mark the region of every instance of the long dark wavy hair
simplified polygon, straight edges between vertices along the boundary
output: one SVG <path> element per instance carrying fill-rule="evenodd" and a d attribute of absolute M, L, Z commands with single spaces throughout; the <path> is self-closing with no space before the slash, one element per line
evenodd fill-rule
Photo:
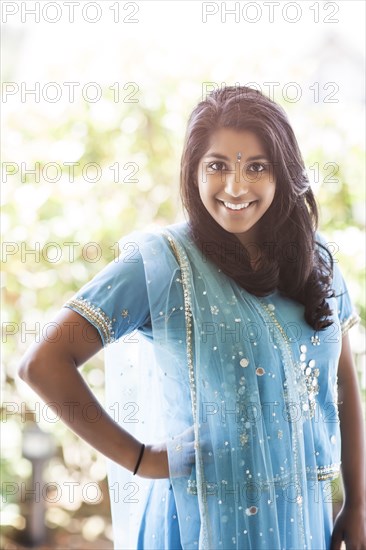
<path fill-rule="evenodd" d="M 255 295 L 262 296 L 272 293 L 276 289 L 305 306 L 305 321 L 317 331 L 324 329 L 332 324 L 330 317 L 333 313 L 325 299 L 335 295 L 331 289 L 333 262 L 331 254 L 322 244 L 317 242 L 315 233 L 318 225 L 318 210 L 314 196 L 310 187 L 301 153 L 293 131 L 283 108 L 258 91 L 248 87 L 232 87 L 228 86 L 212 92 L 196 106 L 189 118 L 181 162 L 180 192 L 183 204 L 188 214 L 190 228 L 194 241 L 208 260 L 212 261 L 227 275 L 236 281 L 238 285 Z M 199 194 L 197 176 L 199 162 L 209 147 L 209 140 L 213 133 L 222 128 L 253 131 L 261 141 L 267 153 L 276 183 L 275 195 L 272 204 L 258 222 L 257 230 L 260 259 L 255 271 L 251 266 L 248 253 L 237 237 L 220 226 L 209 213 L 203 204 Z"/>

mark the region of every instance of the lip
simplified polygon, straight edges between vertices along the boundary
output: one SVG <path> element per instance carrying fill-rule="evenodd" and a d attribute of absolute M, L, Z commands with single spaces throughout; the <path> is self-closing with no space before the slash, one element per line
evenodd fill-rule
<path fill-rule="evenodd" d="M 258 201 L 255 200 L 242 202 L 238 202 L 224 201 L 221 199 L 217 199 L 220 203 L 225 209 L 226 211 L 234 214 L 238 214 L 251 208 L 252 205 Z M 235 205 L 245 204 L 249 203 L 247 207 L 245 207 L 238 209 L 233 209 L 225 205 L 224 202 Z"/>

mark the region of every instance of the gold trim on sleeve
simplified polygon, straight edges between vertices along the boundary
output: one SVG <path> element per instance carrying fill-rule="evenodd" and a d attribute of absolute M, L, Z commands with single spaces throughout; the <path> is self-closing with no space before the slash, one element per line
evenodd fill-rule
<path fill-rule="evenodd" d="M 332 465 L 324 466 L 318 466 L 317 469 L 317 476 L 319 481 L 321 481 L 335 478 L 339 476 L 340 472 L 340 464 L 330 464 Z"/>
<path fill-rule="evenodd" d="M 96 327 L 101 334 L 104 346 L 115 341 L 112 321 L 106 313 L 101 308 L 96 306 L 92 303 L 82 297 L 76 297 L 78 298 L 73 298 L 66 302 L 63 307 L 67 307 L 76 311 L 88 320 L 92 324 Z"/>
<path fill-rule="evenodd" d="M 347 318 L 347 319 L 341 322 L 341 331 L 343 336 L 350 328 L 351 328 L 355 325 L 360 322 L 360 318 L 358 314 L 354 312 Z"/>

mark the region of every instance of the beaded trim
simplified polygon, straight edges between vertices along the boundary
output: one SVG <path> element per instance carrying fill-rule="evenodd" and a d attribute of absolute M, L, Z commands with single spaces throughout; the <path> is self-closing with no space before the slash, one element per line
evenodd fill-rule
<path fill-rule="evenodd" d="M 103 344 L 104 346 L 115 341 L 112 321 L 106 313 L 101 308 L 94 305 L 94 304 L 80 296 L 80 297 L 73 298 L 66 302 L 63 307 L 67 307 L 76 311 L 86 318 L 90 322 L 96 327 L 101 334 L 103 339 Z"/>
<path fill-rule="evenodd" d="M 358 314 L 356 313 L 352 313 L 350 317 L 348 317 L 345 321 L 341 322 L 341 330 L 343 336 L 349 329 L 355 325 L 360 322 L 360 318 Z"/>
<path fill-rule="evenodd" d="M 316 406 L 316 396 L 319 392 L 318 377 L 320 372 L 318 368 L 309 367 L 311 362 L 309 362 L 307 368 L 304 362 L 296 362 L 293 356 L 287 335 L 278 321 L 273 311 L 268 305 L 261 301 L 260 303 L 269 316 L 281 335 L 292 364 L 295 368 L 296 383 L 298 388 L 299 396 L 301 402 L 303 415 L 305 416 L 305 410 L 310 418 L 314 417 Z M 285 389 L 285 395 L 287 398 L 287 389 Z M 304 368 L 300 367 L 303 363 Z"/>
<path fill-rule="evenodd" d="M 340 465 L 338 464 L 333 464 L 325 466 L 321 466 L 317 468 L 318 476 L 318 480 L 323 480 L 332 479 L 338 477 L 338 476 L 340 472 Z"/>
<path fill-rule="evenodd" d="M 314 477 L 314 471 L 309 468 L 306 469 L 308 481 L 312 481 L 317 478 L 320 481 L 333 479 L 339 476 L 340 472 L 340 464 L 332 464 L 328 466 L 321 466 L 317 467 Z M 282 487 L 286 487 L 291 479 L 291 475 L 286 475 L 282 476 L 275 476 L 272 480 L 256 481 L 256 484 L 263 490 L 267 490 L 273 486 Z M 187 493 L 193 495 L 197 495 L 197 482 L 193 479 L 188 481 Z M 206 486 L 207 493 L 212 495 L 217 493 L 219 489 L 219 483 L 207 483 Z M 253 482 L 249 483 L 253 485 Z"/>
<path fill-rule="evenodd" d="M 182 280 L 181 279 L 184 296 L 184 306 L 186 326 L 186 343 L 189 378 L 192 406 L 192 413 L 194 424 L 195 441 L 198 441 L 197 402 L 196 385 L 194 369 L 192 338 L 192 321 L 191 298 L 191 288 L 188 269 L 189 263 L 187 258 L 184 253 L 179 250 L 177 244 L 174 240 L 167 232 L 162 232 L 169 242 L 181 270 Z M 207 495 L 204 489 L 205 484 L 203 462 L 199 446 L 196 446 L 198 466 L 196 470 L 197 481 L 193 482 L 201 488 L 199 493 L 201 497 L 198 502 L 202 520 L 201 526 L 202 530 L 200 538 L 200 547 L 204 550 L 212 547 L 209 540 L 209 519 L 207 505 Z M 188 479 L 188 488 L 192 481 Z"/>
<path fill-rule="evenodd" d="M 258 299 L 258 304 L 261 306 L 264 316 L 266 315 L 268 320 L 273 323 L 277 331 L 277 344 L 280 350 L 283 362 L 286 381 L 291 378 L 291 374 L 296 377 L 295 384 L 299 382 L 296 374 L 293 370 L 295 365 L 295 361 L 293 357 L 292 351 L 286 334 L 271 308 L 264 302 Z M 298 455 L 297 438 L 300 438 L 299 428 L 295 425 L 295 429 L 292 430 L 292 447 L 296 470 L 298 472 L 301 467 L 301 460 Z M 300 533 L 304 546 L 305 544 L 305 535 L 303 511 L 302 500 L 300 500 L 297 509 L 297 516 Z M 290 397 L 286 388 L 285 397 L 286 401 L 292 398 Z M 295 482 L 298 483 L 298 473 L 295 473 Z M 300 399 L 303 400 L 303 395 L 299 395 Z M 305 392 L 307 397 L 306 385 L 305 387 Z M 275 336 L 275 330 L 272 335 Z"/>
<path fill-rule="evenodd" d="M 164 233 L 170 244 L 174 254 L 181 269 L 182 279 L 182 284 L 184 295 L 184 306 L 186 326 L 187 350 L 187 355 L 192 402 L 192 410 L 194 422 L 197 422 L 196 409 L 196 390 L 192 348 L 192 322 L 191 304 L 190 286 L 187 273 L 187 260 L 182 258 L 172 237 Z"/>

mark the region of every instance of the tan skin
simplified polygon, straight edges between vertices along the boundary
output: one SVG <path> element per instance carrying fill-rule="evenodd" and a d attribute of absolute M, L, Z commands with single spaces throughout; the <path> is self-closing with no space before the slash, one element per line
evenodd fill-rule
<path fill-rule="evenodd" d="M 348 334 L 345 334 L 342 340 L 342 348 L 338 368 L 338 384 L 339 414 L 342 442 L 341 452 L 342 462 L 342 471 L 345 495 L 343 506 L 335 521 L 331 545 L 331 550 L 341 550 L 341 540 L 345 541 L 347 550 L 366 550 L 366 506 L 365 441 L 361 402 L 356 371 L 352 355 Z"/>

